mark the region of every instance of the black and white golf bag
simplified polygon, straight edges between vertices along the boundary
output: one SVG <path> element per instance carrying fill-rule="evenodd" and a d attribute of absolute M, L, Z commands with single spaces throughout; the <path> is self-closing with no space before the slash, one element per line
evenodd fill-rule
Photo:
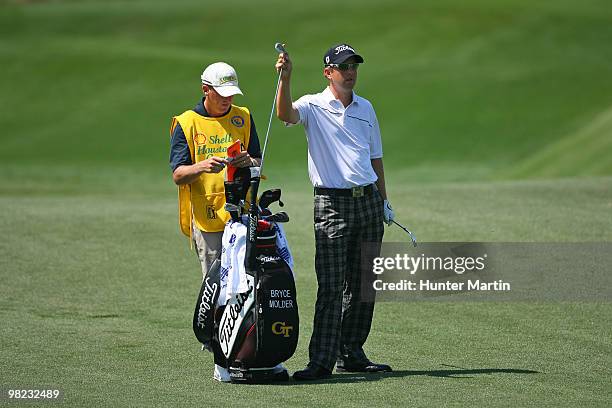
<path fill-rule="evenodd" d="M 245 184 L 244 179 L 234 183 L 226 181 L 226 198 L 232 219 L 226 226 L 223 238 L 224 245 L 221 256 L 211 267 L 203 281 L 197 300 L 193 321 L 194 334 L 207 350 L 214 352 L 214 363 L 228 370 L 232 382 L 259 383 L 263 382 L 288 380 L 288 373 L 282 366 L 279 371 L 279 364 L 290 358 L 296 350 L 299 333 L 299 318 L 291 254 L 285 240 L 283 227 L 278 223 L 289 221 L 285 212 L 271 214 L 267 207 L 271 202 L 280 201 L 280 190 L 269 190 L 263 193 L 257 205 L 251 205 L 248 215 L 243 215 L 240 209 L 251 179 L 251 192 L 256 198 L 257 188 L 250 177 Z"/>

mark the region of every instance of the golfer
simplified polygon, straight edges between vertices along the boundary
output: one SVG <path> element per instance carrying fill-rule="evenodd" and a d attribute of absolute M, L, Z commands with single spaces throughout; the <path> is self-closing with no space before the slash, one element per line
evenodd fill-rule
<path fill-rule="evenodd" d="M 383 221 L 390 224 L 394 216 L 386 195 L 383 166 L 381 137 L 377 118 L 371 103 L 354 92 L 359 65 L 365 61 L 349 44 L 339 44 L 330 48 L 323 57 L 323 74 L 329 84 L 321 93 L 303 96 L 292 103 L 290 88 L 292 64 L 287 53 L 280 53 L 275 68 L 282 71 L 277 103 L 277 117 L 289 125 L 298 123 L 304 126 L 308 143 L 308 167 L 310 179 L 314 186 L 314 222 L 316 249 L 315 264 L 318 286 L 313 331 L 309 347 L 309 364 L 305 369 L 294 373 L 295 380 L 314 380 L 329 377 L 336 362 L 338 371 L 363 372 L 392 371 L 389 365 L 372 363 L 364 353 L 363 346 L 369 334 L 375 302 L 360 300 L 361 282 L 361 244 L 367 242 L 380 244 L 383 236 Z"/>
<path fill-rule="evenodd" d="M 221 250 L 223 230 L 231 215 L 225 210 L 224 175 L 223 171 L 228 162 L 226 149 L 236 141 L 241 141 L 242 151 L 232 161 L 232 165 L 238 167 L 259 166 L 261 156 L 260 145 L 252 116 L 247 108 L 232 105 L 234 95 L 242 95 L 235 69 L 222 61 L 208 66 L 201 74 L 203 97 L 193 110 L 186 111 L 180 115 L 172 118 L 170 164 L 173 174 L 173 180 L 179 187 L 179 219 L 182 232 L 194 241 L 204 277 Z"/>

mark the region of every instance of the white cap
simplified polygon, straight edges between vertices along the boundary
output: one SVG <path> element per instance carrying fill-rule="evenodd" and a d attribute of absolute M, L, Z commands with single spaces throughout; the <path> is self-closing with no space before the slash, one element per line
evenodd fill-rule
<path fill-rule="evenodd" d="M 206 67 L 201 76 L 202 83 L 213 87 L 221 96 L 226 97 L 238 94 L 244 95 L 238 86 L 238 78 L 235 69 L 230 65 L 223 62 L 217 62 Z"/>

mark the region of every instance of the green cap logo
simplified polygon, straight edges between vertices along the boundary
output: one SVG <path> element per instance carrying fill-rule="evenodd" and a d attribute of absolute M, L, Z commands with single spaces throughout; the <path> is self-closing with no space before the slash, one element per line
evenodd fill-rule
<path fill-rule="evenodd" d="M 219 81 L 220 84 L 223 84 L 228 82 L 237 81 L 237 79 L 236 77 L 232 75 L 228 75 L 220 78 Z"/>

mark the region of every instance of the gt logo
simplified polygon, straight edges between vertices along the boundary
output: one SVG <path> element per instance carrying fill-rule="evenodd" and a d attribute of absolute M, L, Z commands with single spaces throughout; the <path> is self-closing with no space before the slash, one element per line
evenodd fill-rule
<path fill-rule="evenodd" d="M 272 324 L 272 332 L 276 335 L 284 335 L 284 337 L 289 337 L 289 331 L 293 329 L 294 328 L 292 326 L 288 326 L 287 327 L 285 322 L 276 322 Z"/>

